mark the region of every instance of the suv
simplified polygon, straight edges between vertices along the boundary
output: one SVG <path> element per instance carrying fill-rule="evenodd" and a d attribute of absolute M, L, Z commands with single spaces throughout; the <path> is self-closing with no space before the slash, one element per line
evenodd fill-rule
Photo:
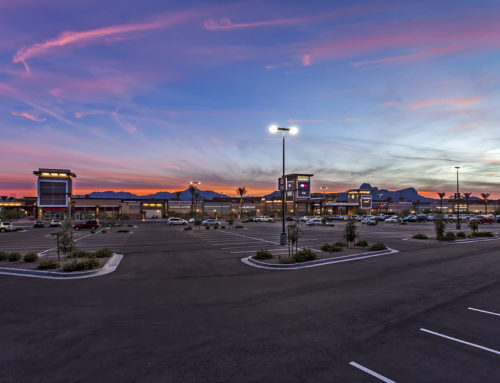
<path fill-rule="evenodd" d="M 13 231 L 14 231 L 15 228 L 13 224 L 8 222 L 0 222 L 0 232 Z"/>
<path fill-rule="evenodd" d="M 95 229 L 100 227 L 99 223 L 95 220 L 88 220 L 90 221 L 82 222 L 78 222 L 73 225 L 73 227 L 75 230 L 86 229 Z"/>
<path fill-rule="evenodd" d="M 216 220 L 212 219 L 207 219 L 202 221 L 201 225 L 206 227 L 213 226 L 218 228 L 220 224 L 220 222 Z"/>

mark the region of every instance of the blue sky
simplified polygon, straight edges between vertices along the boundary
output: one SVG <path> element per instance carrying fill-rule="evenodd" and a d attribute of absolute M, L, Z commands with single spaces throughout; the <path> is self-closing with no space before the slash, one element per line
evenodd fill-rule
<path fill-rule="evenodd" d="M 0 151 L 3 155 L 0 190 L 6 194 L 34 195 L 33 170 L 39 167 L 69 168 L 77 173 L 76 192 L 99 190 L 125 190 L 147 193 L 155 191 L 184 189 L 190 180 L 200 180 L 204 188 L 233 193 L 237 186 L 246 186 L 251 195 L 274 190 L 281 168 L 281 141 L 266 130 L 271 123 L 299 127 L 301 133 L 287 139 L 287 171 L 314 173 L 313 190 L 325 185 L 333 192 L 355 187 L 364 182 L 391 189 L 413 186 L 430 196 L 437 191 L 452 192 L 455 186 L 455 166 L 460 166 L 463 191 L 499 195 L 500 166 L 499 101 L 500 69 L 500 4 L 495 1 L 389 2 L 365 1 L 307 2 L 275 1 L 221 2 L 109 1 L 0 1 Z"/>

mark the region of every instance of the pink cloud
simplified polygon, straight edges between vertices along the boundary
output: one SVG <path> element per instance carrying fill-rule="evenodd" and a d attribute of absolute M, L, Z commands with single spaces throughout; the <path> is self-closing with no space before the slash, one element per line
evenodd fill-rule
<path fill-rule="evenodd" d="M 462 45 L 453 45 L 438 47 L 428 48 L 412 54 L 387 57 L 379 59 L 354 62 L 351 65 L 355 67 L 376 66 L 380 64 L 400 62 L 408 62 L 422 60 L 433 56 L 445 54 L 455 52 L 464 49 L 469 46 L 461 44 Z"/>
<path fill-rule="evenodd" d="M 478 103 L 486 97 L 483 95 L 476 95 L 471 97 L 459 98 L 435 99 L 429 98 L 424 98 L 418 99 L 411 101 L 406 104 L 408 108 L 413 109 L 418 109 L 422 108 L 440 106 L 447 105 L 453 107 L 461 107 L 470 105 Z"/>
<path fill-rule="evenodd" d="M 70 31 L 65 31 L 55 38 L 20 49 L 16 52 L 12 60 L 15 63 L 22 63 L 25 67 L 27 73 L 31 72 L 26 63 L 27 58 L 28 59 L 46 54 L 53 49 L 71 45 L 88 43 L 102 39 L 108 39 L 116 35 L 121 34 L 167 28 L 186 21 L 199 13 L 192 11 L 180 12 L 164 14 L 150 21 L 140 23 L 120 24 L 78 32 Z"/>
<path fill-rule="evenodd" d="M 290 119 L 286 121 L 288 122 L 286 123 L 319 123 L 324 122 L 324 120 L 314 119 Z"/>
<path fill-rule="evenodd" d="M 354 122 L 359 121 L 358 119 L 354 118 L 345 118 L 345 121 L 348 122 Z"/>
<path fill-rule="evenodd" d="M 302 65 L 305 66 L 310 66 L 311 64 L 311 56 L 308 54 L 306 54 L 302 56 Z"/>
<path fill-rule="evenodd" d="M 19 113 L 17 112 L 11 112 L 12 115 L 26 118 L 32 121 L 37 122 L 42 122 L 47 120 L 44 118 L 38 118 L 26 112 Z"/>
<path fill-rule="evenodd" d="M 391 101 L 391 102 L 384 103 L 383 106 L 386 107 L 393 107 L 401 104 L 400 103 L 400 102 L 395 101 Z"/>
<path fill-rule="evenodd" d="M 463 130 L 474 129 L 474 125 L 472 124 L 465 124 L 467 125 L 462 125 L 458 127 L 455 128 L 455 130 Z"/>

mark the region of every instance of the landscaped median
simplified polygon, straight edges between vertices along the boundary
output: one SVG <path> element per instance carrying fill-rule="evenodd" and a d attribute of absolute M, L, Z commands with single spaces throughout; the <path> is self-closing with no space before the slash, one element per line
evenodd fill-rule
<path fill-rule="evenodd" d="M 391 254 L 397 253 L 400 251 L 385 247 L 381 244 L 376 243 L 366 249 L 370 251 L 362 251 L 365 249 L 355 248 L 337 250 L 341 246 L 331 245 L 336 249 L 331 251 L 326 244 L 322 246 L 323 251 L 312 249 L 303 248 L 292 255 L 285 254 L 278 257 L 273 256 L 269 251 L 261 249 L 253 256 L 242 258 L 241 261 L 250 266 L 261 268 L 277 270 L 292 270 L 319 266 L 351 261 Z M 334 252 L 337 256 L 331 256 Z"/>
<path fill-rule="evenodd" d="M 91 253 L 80 250 L 74 251 L 71 256 L 60 258 L 50 257 L 38 258 L 37 253 L 28 253 L 23 257 L 18 253 L 6 253 L 0 252 L 0 274 L 56 279 L 63 279 L 84 278 L 112 273 L 117 267 L 121 261 L 123 255 L 114 253 L 108 249 L 101 249 L 95 252 Z"/>

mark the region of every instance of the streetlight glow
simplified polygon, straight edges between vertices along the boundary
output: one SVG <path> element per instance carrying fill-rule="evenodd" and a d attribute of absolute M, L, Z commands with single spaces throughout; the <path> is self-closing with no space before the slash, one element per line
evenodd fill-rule
<path fill-rule="evenodd" d="M 294 126 L 289 128 L 289 133 L 292 135 L 296 135 L 299 131 L 298 127 Z"/>
<path fill-rule="evenodd" d="M 273 125 L 269 126 L 269 132 L 273 134 L 277 133 L 278 131 L 278 126 L 276 125 Z"/>

